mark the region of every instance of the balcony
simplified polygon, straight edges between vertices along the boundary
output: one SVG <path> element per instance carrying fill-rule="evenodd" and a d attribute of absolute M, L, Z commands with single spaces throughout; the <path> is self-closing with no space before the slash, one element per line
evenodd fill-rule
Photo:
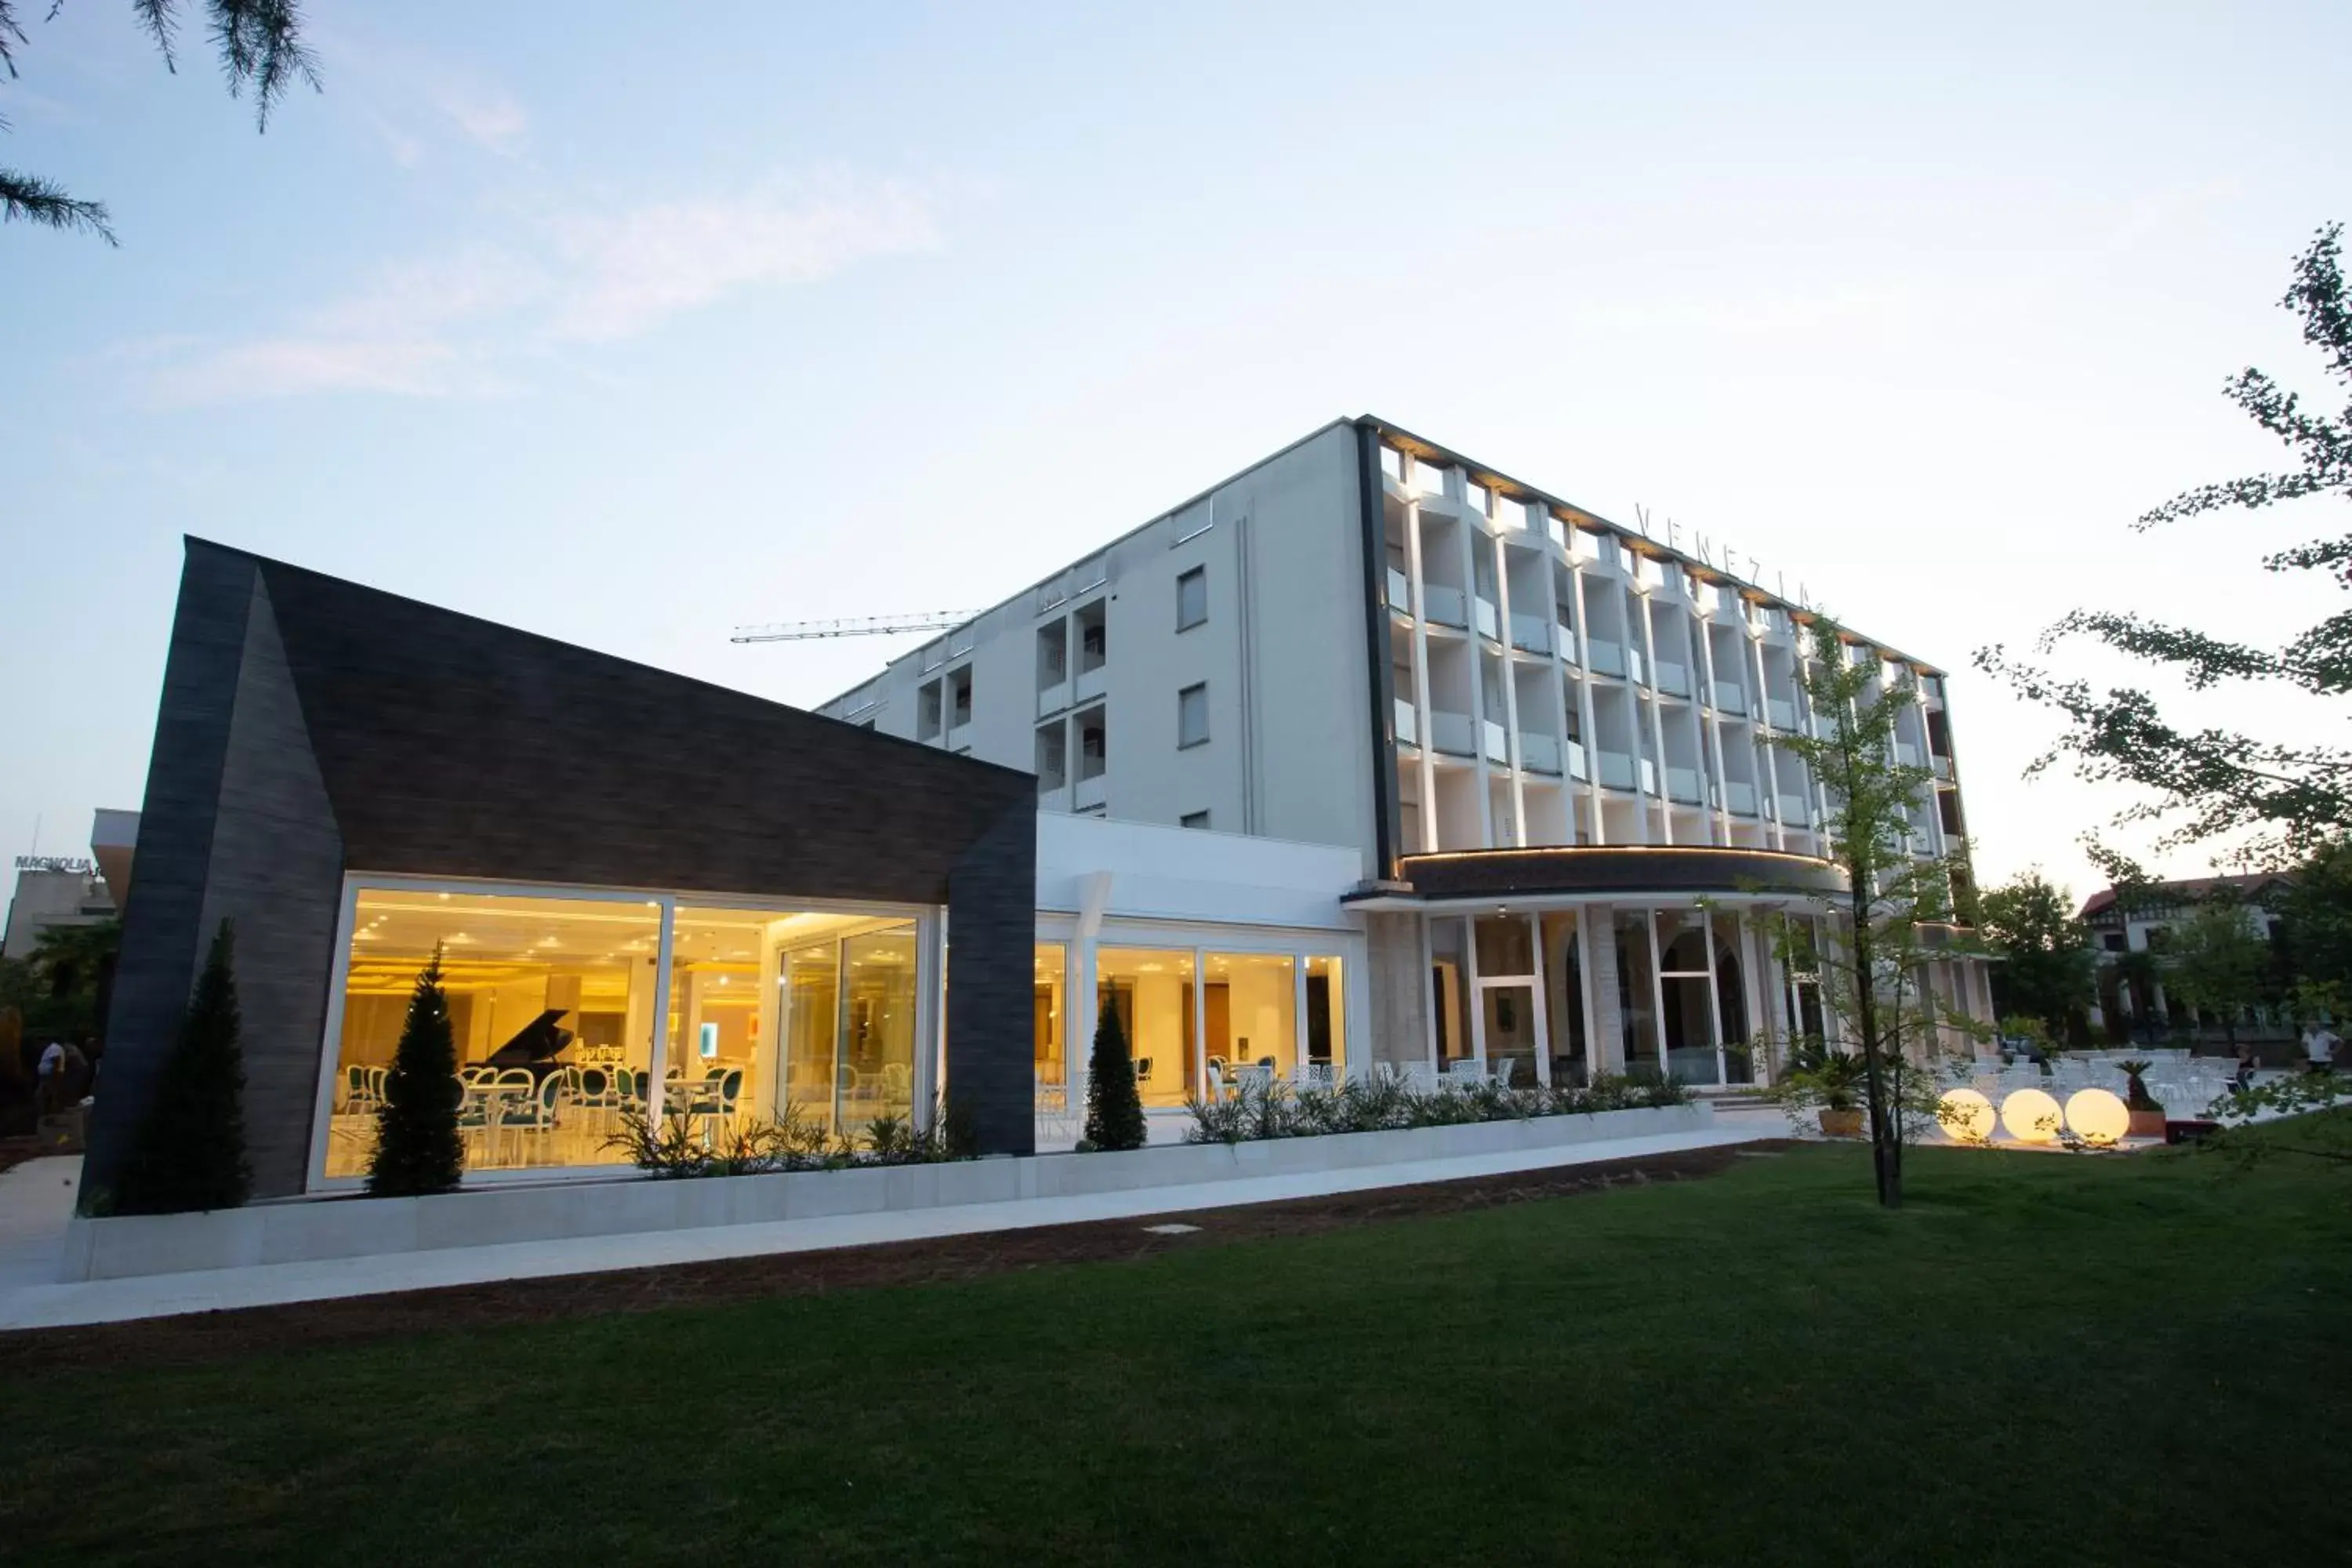
<path fill-rule="evenodd" d="M 1798 729 L 1794 703 L 1789 700 L 1768 697 L 1765 703 L 1766 717 L 1773 729 L 1792 732 Z"/>
<path fill-rule="evenodd" d="M 1522 767 L 1528 771 L 1555 775 L 1561 773 L 1561 758 L 1560 742 L 1549 734 L 1523 732 L 1520 737 L 1520 757 Z"/>
<path fill-rule="evenodd" d="M 1675 802 L 1687 805 L 1701 805 L 1705 798 L 1699 774 L 1696 770 L 1668 766 L 1665 771 L 1668 798 Z"/>
<path fill-rule="evenodd" d="M 1784 825 L 1801 827 L 1810 826 L 1812 818 L 1811 804 L 1805 795 L 1799 794 L 1783 794 L 1779 796 L 1780 818 Z"/>
<path fill-rule="evenodd" d="M 1488 762 L 1505 765 L 1508 762 L 1507 734 L 1503 725 L 1491 720 L 1483 721 L 1482 728 L 1485 756 Z"/>
<path fill-rule="evenodd" d="M 1443 753 L 1466 757 L 1475 754 L 1473 720 L 1466 714 L 1433 709 L 1430 718 L 1430 743 L 1433 749 Z"/>
<path fill-rule="evenodd" d="M 1572 626 L 1564 621 L 1556 625 L 1553 633 L 1553 640 L 1561 655 L 1571 664 L 1580 663 L 1577 638 Z"/>
<path fill-rule="evenodd" d="M 1392 610 L 1410 616 L 1412 611 L 1410 581 L 1405 572 L 1392 566 L 1387 569 L 1386 577 L 1387 603 Z"/>
<path fill-rule="evenodd" d="M 1758 815 L 1759 802 L 1757 791 L 1753 784 L 1740 781 L 1729 780 L 1725 784 L 1725 804 L 1729 812 L 1741 816 L 1753 817 Z"/>
<path fill-rule="evenodd" d="M 1425 581 L 1423 591 L 1423 612 L 1424 618 L 1432 622 L 1456 627 L 1465 627 L 1468 625 L 1466 597 L 1461 589 Z"/>
<path fill-rule="evenodd" d="M 1921 754 L 1918 747 L 1909 742 L 1896 742 L 1892 749 L 1897 766 L 1915 767 L 1921 765 Z"/>
<path fill-rule="evenodd" d="M 1712 690 L 1714 706 L 1722 713 L 1737 716 L 1745 716 L 1748 711 L 1744 689 L 1738 682 L 1718 679 L 1713 683 Z"/>
<path fill-rule="evenodd" d="M 1681 697 L 1688 697 L 1692 691 L 1688 669 L 1679 663 L 1660 660 L 1656 662 L 1654 685 L 1657 689 L 1667 694 Z"/>
<path fill-rule="evenodd" d="M 1082 777 L 1073 784 L 1071 795 L 1071 808 L 1075 812 L 1107 806 L 1107 773 L 1088 777 Z"/>
<path fill-rule="evenodd" d="M 1103 695 L 1107 689 L 1107 665 L 1097 664 L 1094 668 L 1082 670 L 1074 681 L 1072 702 L 1085 702 Z"/>
<path fill-rule="evenodd" d="M 968 719 L 961 722 L 951 724 L 946 731 L 943 743 L 948 750 L 954 752 L 968 750 L 971 743 L 971 726 Z"/>
<path fill-rule="evenodd" d="M 1599 782 L 1604 787 L 1630 791 L 1634 787 L 1635 773 L 1633 758 L 1628 754 L 1601 750 L 1596 754 Z"/>
<path fill-rule="evenodd" d="M 1931 763 L 1935 777 L 1942 781 L 1950 781 L 1953 777 L 1953 763 L 1950 756 L 1936 755 L 1931 758 Z"/>
<path fill-rule="evenodd" d="M 1576 741 L 1565 742 L 1566 763 L 1569 775 L 1580 781 L 1589 781 L 1590 777 L 1586 752 L 1581 743 Z"/>
<path fill-rule="evenodd" d="M 1071 808 L 1071 792 L 1067 785 L 1058 785 L 1050 789 L 1041 787 L 1038 796 L 1038 808 L 1040 812 L 1046 812 L 1066 814 Z"/>
<path fill-rule="evenodd" d="M 1071 692 L 1070 682 L 1064 679 L 1040 689 L 1038 695 L 1036 714 L 1042 719 L 1068 706 Z"/>
<path fill-rule="evenodd" d="M 1488 638 L 1499 641 L 1498 620 L 1498 612 L 1495 605 L 1482 596 L 1475 600 L 1476 628 L 1481 635 Z"/>
<path fill-rule="evenodd" d="M 1595 637 L 1590 641 L 1590 666 L 1595 672 L 1622 678 L 1627 674 L 1626 650 L 1621 644 Z"/>
<path fill-rule="evenodd" d="M 1510 616 L 1512 647 L 1533 653 L 1547 654 L 1552 650 L 1552 624 L 1544 617 L 1515 614 Z"/>

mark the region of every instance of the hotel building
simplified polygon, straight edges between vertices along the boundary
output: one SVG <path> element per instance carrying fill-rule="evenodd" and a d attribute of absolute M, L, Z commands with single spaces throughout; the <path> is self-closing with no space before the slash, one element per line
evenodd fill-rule
<path fill-rule="evenodd" d="M 1066 1039 L 1087 1039 L 1098 1005 L 1118 1006 L 1136 1043 L 1148 1105 L 1178 1106 L 1249 1064 L 1289 1071 L 1375 1062 L 1500 1074 L 1520 1086 L 1648 1068 L 1706 1089 L 1752 1082 L 1757 1039 L 1822 1028 L 1816 977 L 1785 972 L 1770 935 L 1777 921 L 1824 920 L 1844 882 L 1827 859 L 1822 787 L 1781 740 L 1815 723 L 1805 692 L 1809 612 L 1718 562 L 1647 536 L 1377 418 L 1329 424 L 929 642 L 817 710 L 848 723 L 1034 773 L 1042 829 L 1065 816 L 1202 831 L 1201 867 L 1247 865 L 1234 840 L 1346 850 L 1353 877 L 1296 936 L 1120 913 L 1118 882 L 1040 899 L 1035 1009 L 1040 1092 L 1072 1083 Z M 1898 760 L 1934 770 L 1911 828 L 1919 855 L 1961 851 L 1965 823 L 1943 671 L 1887 644 L 1850 635 L 1843 654 L 1917 699 L 1901 713 Z M 1952 957 L 1917 977 L 1958 1014 L 1990 1016 L 1982 963 Z"/>

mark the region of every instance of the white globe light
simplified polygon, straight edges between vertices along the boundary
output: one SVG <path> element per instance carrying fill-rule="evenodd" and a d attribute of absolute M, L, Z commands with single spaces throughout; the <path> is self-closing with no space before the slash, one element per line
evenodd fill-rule
<path fill-rule="evenodd" d="M 2105 1147 L 2118 1142 L 2129 1130 L 2130 1117 L 2126 1103 L 2113 1091 L 2101 1088 L 2085 1088 L 2070 1096 L 2065 1107 L 2065 1121 L 2075 1134 L 2088 1143 Z"/>
<path fill-rule="evenodd" d="M 1997 1124 L 1996 1112 L 1990 1101 L 1982 1094 L 1973 1089 L 1960 1088 L 1946 1091 L 1939 1099 L 1938 1121 L 1948 1135 L 1962 1142 L 1983 1143 L 1990 1141 Z"/>
<path fill-rule="evenodd" d="M 2063 1122 L 2063 1111 L 2058 1100 L 2039 1089 L 2021 1089 L 2011 1093 L 2004 1100 L 2000 1112 L 2001 1124 L 2011 1136 L 2024 1143 L 2044 1143 L 2055 1141 Z"/>

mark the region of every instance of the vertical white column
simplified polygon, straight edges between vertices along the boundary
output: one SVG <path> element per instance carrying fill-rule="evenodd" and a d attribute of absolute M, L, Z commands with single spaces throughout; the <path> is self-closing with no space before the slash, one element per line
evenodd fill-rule
<path fill-rule="evenodd" d="M 1754 675 L 1757 729 L 1757 759 L 1760 790 L 1759 810 L 1768 825 L 1773 849 L 1787 850 L 1787 833 L 1781 812 L 1779 789 L 1779 752 L 1774 741 L 1777 731 L 1769 714 L 1769 692 L 1761 651 L 1761 638 L 1748 636 L 1748 662 Z"/>
<path fill-rule="evenodd" d="M 1562 647 L 1559 606 L 1559 565 L 1546 552 L 1542 573 L 1544 583 L 1544 613 L 1551 653 L 1548 668 L 1550 695 L 1550 721 L 1554 728 L 1564 732 L 1568 697 L 1565 650 Z M 1561 843 L 1575 844 L 1577 784 L 1568 766 L 1567 736 L 1559 734 L 1560 790 L 1567 820 Z"/>
<path fill-rule="evenodd" d="M 1640 622 L 1646 682 L 1633 682 L 1632 689 L 1637 715 L 1646 710 L 1654 759 L 1653 779 L 1660 824 L 1659 836 L 1650 841 L 1671 845 L 1675 843 L 1671 806 L 1666 795 L 1666 753 L 1663 742 L 1663 725 L 1657 687 L 1658 677 L 1649 595 L 1636 591 L 1630 599 Z M 1635 759 L 1635 785 L 1644 808 L 1644 834 L 1648 837 L 1647 816 L 1654 791 L 1640 790 L 1639 755 Z"/>
<path fill-rule="evenodd" d="M 1455 503 L 1460 539 L 1458 555 L 1465 604 L 1465 643 L 1471 663 L 1470 682 L 1472 747 L 1481 848 L 1496 846 L 1496 826 L 1493 819 L 1489 774 L 1485 748 L 1485 650 L 1477 624 L 1478 585 L 1472 515 L 1461 489 L 1463 477 L 1457 469 L 1447 471 L 1448 495 Z"/>
<path fill-rule="evenodd" d="M 1415 706 L 1420 804 L 1420 849 L 1432 852 L 1440 848 L 1433 753 L 1433 714 L 1431 706 L 1425 584 L 1423 552 L 1421 507 L 1417 499 L 1408 500 L 1405 510 L 1408 563 L 1413 614 L 1411 624 L 1413 699 Z M 1409 494 L 1418 496 L 1408 485 Z"/>
<path fill-rule="evenodd" d="M 1702 683 L 1706 730 L 1703 763 L 1711 765 L 1714 802 L 1710 816 L 1714 842 L 1727 846 L 1734 842 L 1727 795 L 1727 773 L 1723 761 L 1723 726 L 1716 688 L 1716 669 L 1712 648 L 1713 616 L 1696 616 L 1695 627 L 1701 658 L 1699 678 Z"/>
<path fill-rule="evenodd" d="M 668 1045 L 668 1026 L 676 900 L 666 897 L 648 900 L 659 909 L 659 921 L 654 995 L 653 1042 L 649 1055 L 650 1077 L 646 1108 L 647 1118 L 656 1126 L 661 1124 Z"/>
<path fill-rule="evenodd" d="M 1588 607 L 1585 597 L 1585 577 L 1581 563 L 1571 563 L 1571 589 L 1576 598 L 1574 608 L 1574 634 L 1578 641 L 1580 671 L 1577 690 L 1587 768 L 1584 785 L 1593 845 L 1598 846 L 1607 843 L 1600 781 L 1599 742 L 1592 696 L 1592 681 Z"/>
<path fill-rule="evenodd" d="M 1476 1071 L 1486 1071 L 1483 996 L 1481 988 L 1476 940 L 1476 916 L 1466 913 L 1458 917 L 1464 935 L 1464 990 L 1470 1033 L 1471 1057 Z"/>
<path fill-rule="evenodd" d="M 1524 786 L 1525 768 L 1522 756 L 1517 706 L 1517 679 L 1513 651 L 1510 586 L 1506 543 L 1498 523 L 1492 546 L 1497 586 L 1497 629 L 1500 634 L 1507 756 L 1510 774 L 1511 844 L 1523 847 L 1528 843 Z"/>
<path fill-rule="evenodd" d="M 1535 1043 L 1534 1066 L 1538 1086 L 1549 1086 L 1551 1056 L 1547 985 L 1547 968 L 1540 914 L 1531 913 L 1526 917 L 1530 931 L 1532 964 L 1532 1016 L 1530 1020 L 1530 1033 Z"/>

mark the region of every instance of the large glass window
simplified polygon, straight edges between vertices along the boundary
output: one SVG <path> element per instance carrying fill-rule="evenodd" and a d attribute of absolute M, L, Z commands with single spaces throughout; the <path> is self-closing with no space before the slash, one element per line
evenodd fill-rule
<path fill-rule="evenodd" d="M 1661 1069 L 1649 913 L 1644 910 L 1620 910 L 1615 917 L 1618 1003 L 1623 1035 L 1624 1070 L 1630 1073 L 1645 1071 L 1655 1076 Z"/>
<path fill-rule="evenodd" d="M 609 1144 L 625 1096 L 638 1091 L 651 1067 L 662 909 L 651 901 L 478 895 L 405 889 L 362 889 L 358 893 L 345 977 L 324 1165 L 328 1177 L 363 1176 L 372 1157 L 385 1073 L 394 1059 L 415 981 L 438 947 L 456 1048 L 460 1124 L 468 1168 L 485 1170 L 616 1163 L 623 1156 Z"/>
<path fill-rule="evenodd" d="M 1034 1081 L 1041 1091 L 1064 1091 L 1070 1081 L 1066 1037 L 1066 948 L 1060 942 L 1035 945 L 1033 984 L 1033 1037 Z"/>
<path fill-rule="evenodd" d="M 1261 1069 L 1281 1079 L 1293 1078 L 1297 1064 L 1294 1020 L 1296 966 L 1290 954 L 1205 953 L 1204 957 L 1203 1015 L 1207 1061 L 1218 1082 L 1233 1084 L 1243 1070 Z"/>
<path fill-rule="evenodd" d="M 1713 976 L 1710 965 L 1707 918 L 1704 912 L 1660 911 L 1655 916 L 1660 953 L 1659 967 L 1661 1012 L 1668 1073 L 1685 1084 L 1718 1083 Z"/>
<path fill-rule="evenodd" d="M 1725 1082 L 1743 1085 L 1754 1079 L 1750 1037 L 1751 1026 L 1746 984 L 1745 943 L 1739 921 L 1728 913 L 1715 916 L 1717 1012 L 1724 1056 Z"/>
<path fill-rule="evenodd" d="M 1194 1010 L 1194 960 L 1192 951 L 1105 947 L 1097 952 L 1097 1006 L 1116 1010 L 1132 1054 L 1140 1099 L 1147 1107 L 1181 1107 L 1199 1080 Z"/>
<path fill-rule="evenodd" d="M 903 917 L 670 901 L 667 899 L 492 894 L 408 888 L 358 889 L 346 969 L 322 1173 L 331 1179 L 363 1176 L 373 1152 L 377 1113 L 415 981 L 438 944 L 457 1047 L 459 1120 L 468 1169 L 485 1171 L 619 1163 L 625 1156 L 613 1140 L 630 1109 L 682 1118 L 712 1141 L 745 1121 L 794 1116 L 858 1136 L 877 1115 L 912 1115 L 917 1057 L 918 924 Z M 667 921 L 669 968 L 660 969 Z"/>
<path fill-rule="evenodd" d="M 1577 914 L 1575 910 L 1546 912 L 1540 921 L 1550 1040 L 1550 1082 L 1560 1085 L 1584 1083 L 1589 1068 L 1582 993 L 1582 966 Z"/>
<path fill-rule="evenodd" d="M 1441 1065 L 1467 1059 L 1475 1054 L 1469 1023 L 1465 922 L 1456 917 L 1431 918 L 1429 925 L 1436 1054 Z"/>
<path fill-rule="evenodd" d="M 1308 1066 L 1318 1075 L 1335 1083 L 1345 1076 L 1347 1058 L 1345 1045 L 1345 994 L 1342 981 L 1342 961 L 1339 956 L 1314 956 L 1306 958 L 1306 999 Z"/>

